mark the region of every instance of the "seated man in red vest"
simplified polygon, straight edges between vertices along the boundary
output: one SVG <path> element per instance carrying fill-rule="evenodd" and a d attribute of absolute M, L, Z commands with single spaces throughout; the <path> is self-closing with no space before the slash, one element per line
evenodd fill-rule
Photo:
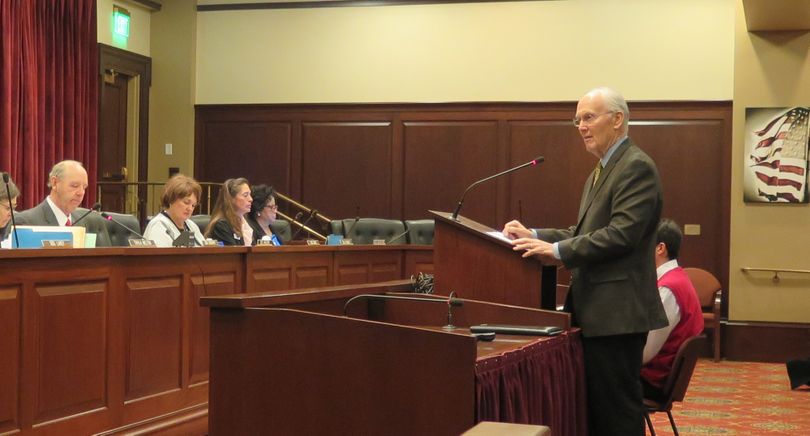
<path fill-rule="evenodd" d="M 655 249 L 655 259 L 657 270 L 659 292 L 669 323 L 666 327 L 649 332 L 643 356 L 641 375 L 645 398 L 660 399 L 662 386 L 670 371 L 676 354 L 681 344 L 688 339 L 701 333 L 704 328 L 703 314 L 694 288 L 690 280 L 677 261 L 683 234 L 675 221 L 662 218 L 657 228 L 657 243 Z"/>

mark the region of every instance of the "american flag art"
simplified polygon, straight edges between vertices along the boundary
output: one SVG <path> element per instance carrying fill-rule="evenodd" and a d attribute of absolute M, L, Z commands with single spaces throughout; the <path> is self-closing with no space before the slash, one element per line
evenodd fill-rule
<path fill-rule="evenodd" d="M 751 171 L 753 171 L 758 201 L 802 203 L 807 202 L 808 146 L 808 126 L 810 107 L 794 107 L 769 120 L 763 127 L 751 132 L 756 141 L 748 157 Z"/>

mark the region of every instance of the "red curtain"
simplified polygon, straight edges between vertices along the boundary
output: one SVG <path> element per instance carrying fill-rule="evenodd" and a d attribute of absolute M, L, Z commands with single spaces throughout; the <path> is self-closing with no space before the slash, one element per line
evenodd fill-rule
<path fill-rule="evenodd" d="M 54 163 L 66 159 L 73 159 L 83 163 L 88 173 L 89 187 L 85 196 L 85 205 L 96 202 L 97 150 L 98 66 L 96 20 L 96 0 L 0 0 L 0 104 L 0 170 L 9 172 L 21 190 L 20 209 L 29 208 L 39 203 L 47 193 L 47 174 Z"/>

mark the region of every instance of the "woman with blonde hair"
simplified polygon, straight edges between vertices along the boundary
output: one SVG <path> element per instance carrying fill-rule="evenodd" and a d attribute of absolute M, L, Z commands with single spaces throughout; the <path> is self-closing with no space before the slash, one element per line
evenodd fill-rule
<path fill-rule="evenodd" d="M 144 238 L 152 240 L 158 247 L 172 247 L 174 240 L 180 236 L 183 231 L 190 231 L 195 245 L 202 246 L 204 239 L 198 226 L 190 219 L 200 199 L 202 190 L 200 185 L 192 178 L 181 174 L 177 174 L 169 179 L 165 185 L 161 199 L 162 211 L 150 220 L 144 232 Z"/>
<path fill-rule="evenodd" d="M 211 219 L 204 236 L 220 241 L 225 245 L 248 246 L 254 245 L 253 230 L 245 219 L 245 215 L 249 213 L 252 205 L 251 189 L 248 180 L 244 178 L 227 179 L 221 188 L 213 210 Z"/>

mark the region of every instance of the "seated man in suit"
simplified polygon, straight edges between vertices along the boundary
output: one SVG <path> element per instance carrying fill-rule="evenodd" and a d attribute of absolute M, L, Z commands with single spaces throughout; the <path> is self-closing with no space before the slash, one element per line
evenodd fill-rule
<path fill-rule="evenodd" d="M 112 245 L 106 226 L 106 220 L 96 213 L 91 213 L 81 218 L 89 210 L 78 207 L 83 200 L 88 184 L 88 178 L 87 173 L 80 162 L 72 160 L 65 160 L 54 165 L 49 175 L 48 185 L 51 189 L 50 193 L 39 205 L 17 214 L 15 218 L 18 225 L 50 226 L 69 226 L 81 219 L 81 225 L 86 227 L 88 233 L 97 233 L 96 246 L 106 247 Z"/>
<path fill-rule="evenodd" d="M 657 243 L 655 247 L 655 260 L 657 271 L 659 292 L 669 322 L 667 326 L 650 332 L 644 349 L 641 375 L 645 398 L 660 399 L 662 386 L 672 368 L 673 361 L 681 344 L 688 339 L 701 333 L 704 328 L 703 314 L 694 288 L 688 276 L 678 264 L 677 260 L 682 239 L 682 233 L 676 222 L 663 218 L 657 226 Z"/>

